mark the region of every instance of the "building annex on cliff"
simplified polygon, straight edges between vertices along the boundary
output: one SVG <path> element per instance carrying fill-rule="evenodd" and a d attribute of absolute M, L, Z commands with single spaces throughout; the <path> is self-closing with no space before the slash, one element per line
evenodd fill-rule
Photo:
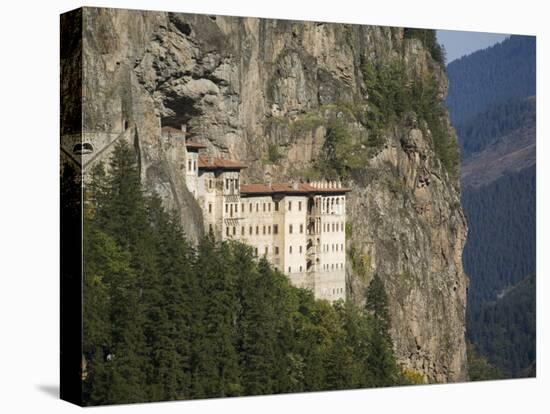
<path fill-rule="evenodd" d="M 234 161 L 218 157 L 212 157 L 199 153 L 207 147 L 199 143 L 187 140 L 185 126 L 180 130 L 170 127 L 162 127 L 162 137 L 178 147 L 182 163 L 181 168 L 187 187 L 199 204 L 203 212 L 205 229 L 213 234 L 217 240 L 235 240 L 251 245 L 258 256 L 263 256 L 279 270 L 286 273 L 295 286 L 310 289 L 317 298 L 333 301 L 345 298 L 345 255 L 346 193 L 351 190 L 342 187 L 341 182 L 331 181 L 246 184 L 241 183 L 240 173 L 246 166 Z"/>

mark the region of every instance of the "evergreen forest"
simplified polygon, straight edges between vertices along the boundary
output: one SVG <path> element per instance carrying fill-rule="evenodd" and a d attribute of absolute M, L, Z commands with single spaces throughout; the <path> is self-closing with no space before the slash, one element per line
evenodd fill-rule
<path fill-rule="evenodd" d="M 470 379 L 475 380 L 534 376 L 536 372 L 535 276 L 536 264 L 536 166 L 528 158 L 521 165 L 528 165 L 520 170 L 512 168 L 498 178 L 479 187 L 463 185 L 462 204 L 468 223 L 468 237 L 463 254 L 464 269 L 471 280 L 468 291 L 467 316 L 468 362 Z M 449 92 L 446 102 L 453 125 L 456 129 L 463 159 L 467 161 L 472 157 L 491 156 L 485 151 L 493 145 L 504 144 L 499 147 L 509 151 L 508 155 L 521 161 L 523 145 L 535 145 L 533 132 L 536 127 L 536 39 L 531 36 L 511 36 L 502 42 L 454 61 L 447 66 Z"/>
<path fill-rule="evenodd" d="M 216 242 L 208 235 L 196 247 L 187 242 L 177 216 L 164 210 L 158 196 L 146 194 L 142 188 L 134 151 L 123 142 L 116 146 L 108 168 L 99 165 L 93 169 L 91 181 L 84 189 L 84 271 L 83 400 L 89 405 L 235 396 L 387 386 L 422 382 L 415 373 L 404 372 L 397 366 L 389 333 L 390 322 L 387 299 L 382 280 L 375 275 L 366 292 L 366 307 L 360 310 L 350 302 L 330 302 L 315 299 L 310 291 L 292 286 L 286 276 L 275 269 L 263 258 L 257 258 L 249 246 L 235 242 Z M 70 198 L 70 185 L 61 191 Z"/>

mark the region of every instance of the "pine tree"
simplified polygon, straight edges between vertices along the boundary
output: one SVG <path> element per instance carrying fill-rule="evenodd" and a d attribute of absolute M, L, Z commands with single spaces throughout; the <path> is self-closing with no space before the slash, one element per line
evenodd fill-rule
<path fill-rule="evenodd" d="M 195 269 L 198 279 L 198 293 L 195 303 L 195 311 L 193 339 L 192 390 L 194 398 L 217 397 L 222 397 L 238 395 L 240 388 L 238 366 L 238 356 L 236 350 L 236 337 L 234 328 L 236 313 L 235 273 L 229 262 L 230 253 L 225 242 L 219 246 L 209 237 L 205 237 L 199 245 Z"/>
<path fill-rule="evenodd" d="M 366 311 L 368 312 L 371 322 L 371 330 L 368 356 L 367 359 L 367 368 L 371 376 L 371 381 L 373 386 L 387 386 L 398 383 L 399 378 L 399 372 L 397 368 L 393 351 L 393 345 L 389 331 L 390 327 L 390 319 L 388 305 L 388 301 L 383 282 L 379 276 L 375 275 L 371 281 L 367 290 L 366 301 Z"/>
<path fill-rule="evenodd" d="M 389 334 L 390 320 L 387 295 L 385 291 L 384 285 L 380 277 L 376 274 L 371 281 L 367 289 L 365 308 L 373 317 L 382 336 L 387 336 L 389 339 Z"/>
<path fill-rule="evenodd" d="M 275 376 L 277 364 L 283 362 L 277 358 L 277 349 L 278 341 L 277 334 L 278 316 L 276 312 L 276 298 L 274 286 L 274 274 L 265 258 L 261 258 L 257 266 L 252 260 L 252 249 L 244 249 L 237 247 L 235 256 L 238 270 L 241 275 L 240 286 L 240 295 L 241 310 L 239 320 L 239 347 L 241 354 L 241 367 L 244 389 L 246 394 L 267 394 L 275 392 L 278 386 Z"/>

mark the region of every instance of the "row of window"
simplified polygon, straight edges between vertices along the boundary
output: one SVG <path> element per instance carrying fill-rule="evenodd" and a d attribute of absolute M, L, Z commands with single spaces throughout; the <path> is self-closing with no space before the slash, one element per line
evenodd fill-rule
<path fill-rule="evenodd" d="M 271 235 L 273 230 L 273 234 L 278 235 L 278 225 L 274 224 L 273 226 L 269 225 L 263 225 L 261 228 L 261 235 Z M 248 226 L 248 235 L 260 235 L 260 225 L 254 226 Z M 235 236 L 237 232 L 237 226 L 226 226 L 226 235 L 228 236 L 232 235 Z M 241 229 L 240 236 L 246 236 L 246 227 L 241 225 Z"/>
<path fill-rule="evenodd" d="M 251 212 L 255 211 L 260 213 L 260 204 L 262 204 L 262 212 L 271 212 L 271 205 L 274 204 L 274 210 L 277 211 L 279 210 L 279 203 L 277 202 L 272 203 L 268 202 L 263 203 L 248 203 L 248 207 L 249 207 L 248 211 Z M 231 215 L 239 212 L 239 203 L 225 203 L 225 213 Z M 245 212 L 245 203 L 241 203 L 240 211 L 243 213 Z M 209 202 L 209 212 L 213 211 Z M 256 205 L 254 209 L 254 204 Z"/>
<path fill-rule="evenodd" d="M 187 170 L 190 171 L 196 171 L 197 169 L 197 161 L 195 160 L 188 160 L 188 165 Z"/>
<path fill-rule="evenodd" d="M 333 212 L 340 211 L 340 205 L 344 206 L 345 202 L 345 197 L 341 196 L 336 197 L 330 197 L 316 198 L 315 202 L 315 206 L 317 209 L 317 211 L 326 212 Z"/>
<path fill-rule="evenodd" d="M 274 224 L 273 226 L 269 225 L 263 225 L 261 228 L 261 235 L 272 235 L 272 226 L 273 228 L 273 234 L 278 234 L 278 225 Z M 254 226 L 248 226 L 248 235 L 260 235 L 260 225 Z M 236 235 L 237 231 L 237 226 L 226 226 L 226 235 L 228 236 L 232 235 Z M 241 235 L 243 236 L 247 235 L 245 226 L 241 226 Z M 304 225 L 300 223 L 299 228 L 299 233 L 303 235 L 304 229 Z M 289 226 L 289 234 L 293 234 L 293 226 L 291 223 Z M 211 212 L 210 208 L 208 212 Z"/>
<path fill-rule="evenodd" d="M 323 265 L 323 270 L 326 270 L 343 269 L 343 263 L 332 263 L 331 265 L 327 264 Z M 299 273 L 303 271 L 303 267 L 300 265 L 298 269 Z M 288 268 L 288 273 L 292 273 L 292 268 L 290 265 Z"/>
<path fill-rule="evenodd" d="M 278 246 L 274 246 L 273 249 L 273 253 L 276 255 L 280 254 L 279 253 L 279 248 Z M 268 246 L 265 246 L 264 249 L 263 254 L 268 255 L 269 251 L 269 250 Z M 298 253 L 303 253 L 303 246 L 301 245 L 299 246 L 298 247 Z M 292 254 L 293 252 L 293 247 L 291 244 L 289 247 L 289 254 Z M 256 253 L 256 256 L 259 252 L 257 246 L 255 249 Z"/>
<path fill-rule="evenodd" d="M 339 222 L 334 222 L 332 223 L 323 223 L 323 232 L 339 232 L 337 231 L 343 232 L 344 230 L 344 224 L 343 222 L 337 223 Z"/>
<path fill-rule="evenodd" d="M 227 178 L 225 180 L 225 189 L 227 190 L 232 189 L 230 190 L 234 191 L 239 189 L 239 179 L 235 179 Z"/>
<path fill-rule="evenodd" d="M 343 292 L 343 288 L 336 288 L 332 289 L 332 291 L 333 295 L 338 294 L 342 294 Z"/>
<path fill-rule="evenodd" d="M 327 270 L 342 269 L 344 268 L 344 264 L 342 263 L 333 263 L 331 264 L 324 264 L 323 266 L 323 270 Z"/>
<path fill-rule="evenodd" d="M 275 255 L 279 255 L 279 248 L 278 246 L 274 246 L 273 248 L 273 252 Z M 265 245 L 264 250 L 264 255 L 268 255 L 269 250 L 267 245 L 266 247 Z M 255 247 L 255 251 L 256 257 L 259 253 L 259 251 L 258 247 Z"/>
<path fill-rule="evenodd" d="M 248 212 L 260 212 L 260 208 L 262 212 L 271 212 L 273 204 L 273 211 L 279 211 L 279 204 L 278 200 L 273 202 L 258 202 L 240 203 L 240 211 L 244 213 L 246 211 L 245 204 L 248 204 Z M 225 210 L 226 214 L 233 213 L 233 212 L 238 213 L 239 211 L 239 203 L 225 203 Z M 292 201 L 288 201 L 288 211 L 292 211 Z M 298 201 L 298 211 L 302 211 L 302 201 Z M 228 182 L 233 180 L 226 179 L 226 187 L 227 189 Z M 211 181 L 209 185 L 211 189 Z M 211 209 L 209 206 L 209 212 Z"/>
<path fill-rule="evenodd" d="M 292 273 L 292 268 L 290 265 L 288 268 L 288 273 Z M 303 268 L 300 264 L 298 271 L 301 272 L 303 271 Z"/>
<path fill-rule="evenodd" d="M 337 251 L 344 251 L 343 243 L 339 244 L 331 244 L 330 247 L 332 252 Z M 324 244 L 323 247 L 323 252 L 329 252 L 329 244 Z"/>
<path fill-rule="evenodd" d="M 272 202 L 241 203 L 240 210 L 244 214 L 246 211 L 245 204 L 248 204 L 248 212 L 250 213 L 255 212 L 259 213 L 261 211 L 271 213 L 273 204 L 273 211 L 279 211 L 279 201 Z M 239 213 L 239 203 L 225 203 L 225 213 L 228 214 Z M 332 223 L 332 231 L 344 230 L 344 223 Z M 324 223 L 323 231 L 330 231 L 331 223 Z M 302 203 L 300 200 L 298 203 L 298 211 L 302 211 Z M 291 211 L 292 207 L 292 203 L 290 200 L 288 203 L 288 211 Z M 212 212 L 212 205 L 213 204 L 209 203 L 209 212 Z"/>

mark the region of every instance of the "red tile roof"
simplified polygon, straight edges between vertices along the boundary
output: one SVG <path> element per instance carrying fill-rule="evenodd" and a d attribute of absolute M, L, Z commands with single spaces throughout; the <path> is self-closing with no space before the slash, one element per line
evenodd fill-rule
<path fill-rule="evenodd" d="M 213 170 L 217 169 L 238 170 L 246 168 L 246 166 L 235 161 L 225 159 L 217 157 L 213 158 L 208 157 L 203 155 L 202 154 L 199 158 L 198 168 L 201 169 Z"/>
<path fill-rule="evenodd" d="M 270 185 L 266 184 L 242 184 L 240 187 L 240 191 L 242 195 L 266 194 L 266 195 L 279 193 L 311 195 L 316 194 L 329 194 L 350 192 L 350 189 L 341 187 L 321 188 L 316 188 L 308 183 L 298 183 L 294 185 L 291 183 L 275 183 Z"/>

